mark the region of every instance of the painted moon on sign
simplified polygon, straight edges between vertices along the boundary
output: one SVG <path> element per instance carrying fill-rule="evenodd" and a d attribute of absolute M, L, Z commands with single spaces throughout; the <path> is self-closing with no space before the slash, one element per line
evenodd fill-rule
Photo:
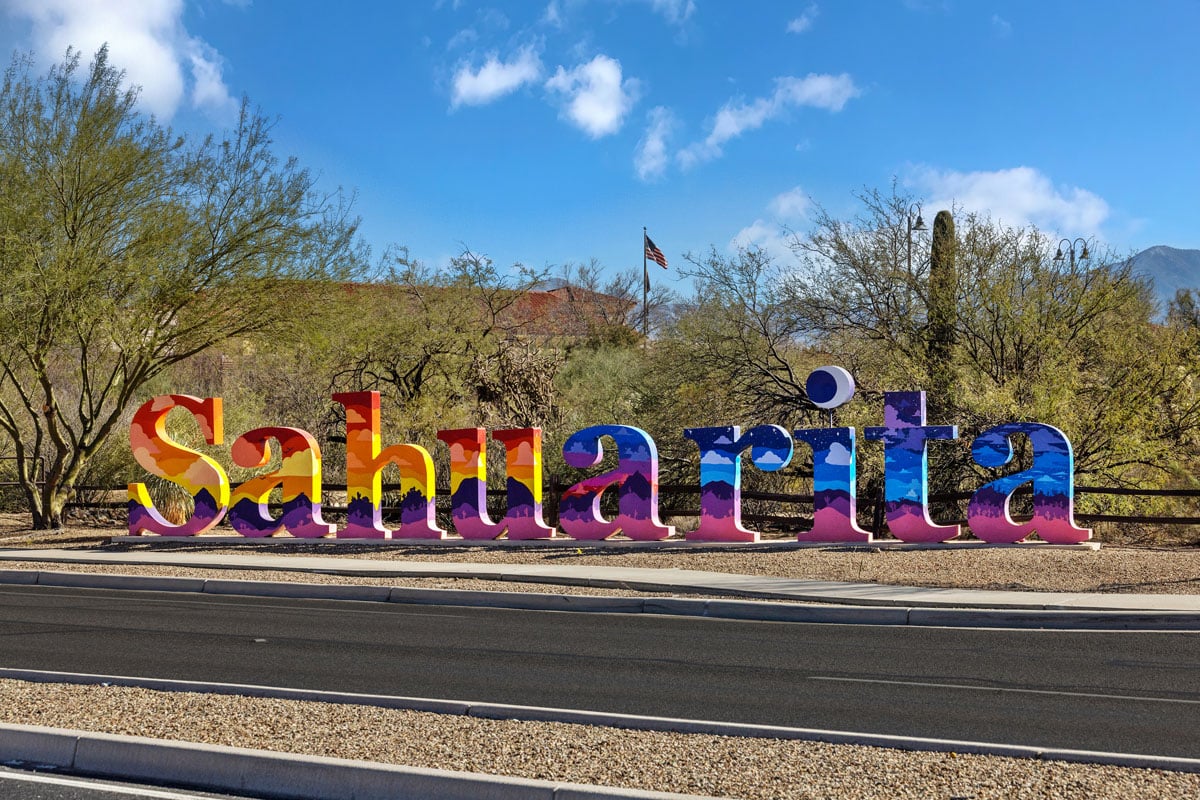
<path fill-rule="evenodd" d="M 807 378 L 805 386 L 810 401 L 819 408 L 827 410 L 837 408 L 850 400 L 855 392 L 855 382 L 850 373 L 840 366 L 825 366 L 814 370 Z"/>

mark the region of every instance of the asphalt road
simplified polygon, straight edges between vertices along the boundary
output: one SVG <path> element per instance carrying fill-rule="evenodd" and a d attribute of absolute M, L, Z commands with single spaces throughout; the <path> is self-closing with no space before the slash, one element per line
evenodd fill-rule
<path fill-rule="evenodd" d="M 754 622 L 648 615 L 586 614 L 32 587 L 0 589 L 0 667 L 212 681 L 541 706 L 698 719 L 1195 758 L 1200 751 L 1200 634 L 951 629 Z"/>

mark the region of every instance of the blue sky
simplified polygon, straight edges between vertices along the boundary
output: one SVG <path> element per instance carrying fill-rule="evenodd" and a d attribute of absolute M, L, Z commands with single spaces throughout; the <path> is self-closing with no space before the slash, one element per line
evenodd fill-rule
<path fill-rule="evenodd" d="M 538 268 L 598 258 L 609 270 L 640 267 L 643 224 L 672 263 L 651 276 L 687 289 L 679 274 L 683 253 L 756 242 L 787 259 L 783 229 L 805 230 L 815 202 L 841 216 L 855 212 L 855 190 L 898 183 L 924 200 L 926 216 L 952 203 L 1017 224 L 1032 222 L 1057 236 L 1095 237 L 1124 253 L 1157 244 L 1200 249 L 1200 4 L 1191 0 L 1056 2 L 960 0 L 727 1 L 707 0 L 532 0 L 523 3 L 447 0 L 341 3 L 273 0 L 0 0 L 0 45 L 53 61 L 69 43 L 89 54 L 108 40 L 112 59 L 143 89 L 142 106 L 182 131 L 227 129 L 243 94 L 277 120 L 277 149 L 319 172 L 322 187 L 354 189 L 365 236 L 377 251 L 394 242 L 435 265 L 467 246 L 507 265 L 517 260 Z"/>

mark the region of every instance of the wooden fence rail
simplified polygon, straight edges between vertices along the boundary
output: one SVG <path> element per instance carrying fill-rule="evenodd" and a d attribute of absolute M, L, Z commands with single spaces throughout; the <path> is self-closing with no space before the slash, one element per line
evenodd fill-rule
<path fill-rule="evenodd" d="M 1085 524 L 1100 522 L 1187 525 L 1200 525 L 1200 516 L 1147 515 L 1143 516 L 1090 513 L 1076 513 L 1076 519 Z M 1123 487 L 1076 487 L 1076 493 L 1114 496 L 1200 498 L 1200 489 L 1142 489 Z M 791 516 L 747 512 L 741 515 L 746 523 L 776 526 L 784 530 L 804 529 L 811 524 L 811 513 Z M 813 495 L 742 490 L 742 500 L 764 501 L 789 505 L 812 506 Z M 551 475 L 546 482 L 546 517 L 550 524 L 557 524 L 557 498 L 561 491 L 573 483 Z M 860 497 L 860 510 L 871 517 L 870 527 L 877 536 L 883 531 L 882 491 L 872 497 Z M 661 499 L 700 495 L 700 486 L 692 484 L 663 484 L 658 487 Z M 117 510 L 126 508 L 126 501 L 79 499 L 68 504 L 67 509 L 98 509 Z M 699 516 L 698 508 L 678 509 L 668 503 L 660 509 L 660 517 L 665 520 Z M 126 487 L 78 486 L 77 492 L 79 496 L 124 494 Z M 960 502 L 971 498 L 971 492 L 930 494 L 929 501 L 936 503 Z M 385 505 L 382 509 L 386 519 L 398 519 L 400 507 Z M 334 515 L 346 513 L 346 506 L 325 504 L 322 510 Z M 344 493 L 345 484 L 323 484 L 322 491 Z M 435 494 L 440 501 L 450 497 L 449 487 L 438 487 Z M 401 491 L 399 483 L 385 483 L 382 490 L 386 493 Z M 488 497 L 504 497 L 507 492 L 503 489 L 488 489 Z M 944 524 L 967 524 L 965 519 L 938 520 Z M 1030 496 L 1032 489 L 1027 486 L 1017 491 L 1017 496 Z M 272 509 L 279 510 L 279 504 L 271 504 Z"/>

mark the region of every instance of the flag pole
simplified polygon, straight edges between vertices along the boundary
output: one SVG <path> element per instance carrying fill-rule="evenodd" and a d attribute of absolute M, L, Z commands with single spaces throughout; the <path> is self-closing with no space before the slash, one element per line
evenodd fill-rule
<path fill-rule="evenodd" d="M 648 339 L 647 316 L 647 301 L 649 284 L 647 262 L 647 250 L 646 241 L 648 236 L 646 227 L 644 225 L 643 230 L 643 300 L 642 329 L 644 341 Z"/>

